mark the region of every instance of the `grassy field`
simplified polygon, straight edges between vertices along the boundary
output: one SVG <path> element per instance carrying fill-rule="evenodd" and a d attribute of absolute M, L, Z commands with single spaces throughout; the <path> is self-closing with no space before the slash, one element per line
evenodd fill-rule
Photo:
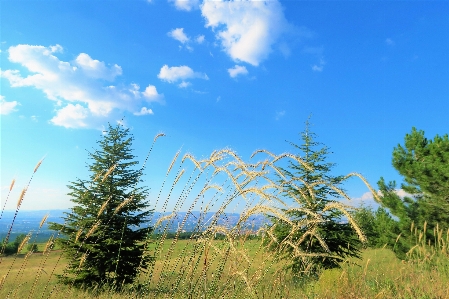
<path fill-rule="evenodd" d="M 210 244 L 211 248 L 203 251 L 197 256 L 199 263 L 197 270 L 183 269 L 183 265 L 191 265 L 191 263 L 183 263 L 183 259 L 190 258 L 198 245 L 197 241 L 180 240 L 176 242 L 167 239 L 156 254 L 156 262 L 151 274 L 141 274 L 140 281 L 149 285 L 144 293 L 130 292 L 119 294 L 104 292 L 97 295 L 58 284 L 54 274 L 62 274 L 66 265 L 66 261 L 58 250 L 46 254 L 36 253 L 27 256 L 23 254 L 3 258 L 0 272 L 1 278 L 8 272 L 0 290 L 0 298 L 156 298 L 310 298 L 449 298 L 449 263 L 407 262 L 397 259 L 392 251 L 385 249 L 365 249 L 362 260 L 349 260 L 343 263 L 341 269 L 327 270 L 320 275 L 319 279 L 302 284 L 281 269 L 283 265 L 273 262 L 271 255 L 261 250 L 259 241 L 253 240 L 235 244 L 238 253 L 229 259 L 224 265 L 220 265 L 219 255 L 209 253 L 207 258 L 204 252 L 219 252 L 222 245 L 227 244 L 217 240 Z M 220 277 L 216 275 L 220 266 L 224 268 Z M 260 269 L 264 269 L 265 273 L 261 278 Z M 156 250 L 157 244 L 152 244 Z"/>

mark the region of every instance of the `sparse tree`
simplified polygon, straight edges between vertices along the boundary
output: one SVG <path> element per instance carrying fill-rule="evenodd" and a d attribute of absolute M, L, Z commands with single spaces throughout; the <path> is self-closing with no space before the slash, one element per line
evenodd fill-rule
<path fill-rule="evenodd" d="M 110 125 L 98 143 L 99 149 L 88 153 L 92 163 L 87 165 L 90 172 L 89 180 L 79 179 L 69 184 L 71 200 L 75 205 L 64 217 L 64 224 L 51 223 L 50 228 L 61 232 L 65 237 L 58 240 L 69 262 L 67 273 L 59 276 L 61 281 L 80 287 L 89 287 L 95 285 L 107 285 L 119 288 L 124 284 L 133 282 L 140 269 L 146 269 L 151 259 L 144 254 L 145 239 L 152 228 L 143 227 L 152 211 L 148 209 L 147 188 L 140 186 L 142 173 L 142 169 L 136 169 L 137 163 L 131 149 L 133 137 L 129 135 L 129 130 L 120 125 L 114 127 Z"/>
<path fill-rule="evenodd" d="M 335 164 L 327 162 L 327 157 L 330 153 L 329 148 L 315 141 L 315 134 L 311 132 L 307 120 L 305 131 L 301 133 L 302 144 L 298 145 L 290 142 L 293 147 L 301 153 L 295 155 L 304 161 L 306 165 L 290 159 L 288 166 L 281 169 L 280 183 L 284 189 L 284 195 L 288 198 L 293 196 L 303 210 L 296 210 L 286 211 L 290 220 L 301 228 L 294 232 L 292 238 L 292 226 L 278 218 L 272 218 L 275 226 L 274 232 L 279 244 L 288 237 L 295 242 L 299 242 L 298 247 L 305 255 L 298 255 L 292 246 L 284 246 L 285 258 L 290 259 L 294 256 L 290 266 L 293 273 L 304 276 L 317 275 L 321 269 L 338 268 L 341 261 L 349 256 L 358 258 L 360 253 L 359 249 L 361 244 L 351 225 L 342 211 L 342 206 L 337 202 L 341 195 L 330 186 L 341 187 L 344 176 L 334 176 L 331 172 Z"/>

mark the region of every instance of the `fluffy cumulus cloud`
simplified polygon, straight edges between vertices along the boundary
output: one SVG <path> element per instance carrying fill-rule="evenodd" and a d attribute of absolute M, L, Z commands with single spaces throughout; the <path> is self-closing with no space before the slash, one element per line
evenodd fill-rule
<path fill-rule="evenodd" d="M 1 115 L 5 115 L 9 114 L 14 111 L 16 111 L 15 107 L 19 105 L 20 104 L 16 101 L 9 101 L 11 102 L 6 101 L 4 96 L 0 95 L 0 113 Z"/>
<path fill-rule="evenodd" d="M 201 35 L 197 36 L 195 40 L 198 44 L 202 44 L 205 40 L 205 36 L 204 35 Z"/>
<path fill-rule="evenodd" d="M 178 10 L 190 11 L 199 7 L 199 0 L 169 0 L 169 2 L 173 2 L 175 6 Z"/>
<path fill-rule="evenodd" d="M 190 67 L 183 65 L 185 66 L 172 67 L 168 67 L 168 65 L 164 65 L 161 69 L 158 75 L 158 79 L 159 78 L 162 80 L 170 83 L 174 83 L 180 81 L 185 81 L 184 85 L 186 84 L 185 80 L 197 78 L 208 80 L 209 79 L 207 75 L 203 73 L 193 71 Z M 186 86 L 179 86 L 182 87 L 188 87 Z"/>
<path fill-rule="evenodd" d="M 142 93 L 138 84 L 131 84 L 127 86 L 115 86 L 110 83 L 123 72 L 121 67 L 115 64 L 110 66 L 101 61 L 92 58 L 86 53 L 79 54 L 74 61 L 69 62 L 60 60 L 56 54 L 64 50 L 58 45 L 49 47 L 28 45 L 18 45 L 8 48 L 9 61 L 19 64 L 28 70 L 29 74 L 24 76 L 17 70 L 6 70 L 1 72 L 1 76 L 9 80 L 11 87 L 33 87 L 44 92 L 48 99 L 56 101 L 56 115 L 50 120 L 53 124 L 70 128 L 89 127 L 98 127 L 103 123 L 111 118 L 114 114 L 123 111 L 140 112 L 143 102 L 161 101 L 162 97 L 153 85 L 149 85 Z"/>
<path fill-rule="evenodd" d="M 216 33 L 216 37 L 221 43 L 224 50 L 233 60 L 245 62 L 257 66 L 262 61 L 267 58 L 271 51 L 273 46 L 279 38 L 287 29 L 289 25 L 284 16 L 283 9 L 278 0 L 259 1 L 245 0 L 232 0 L 228 1 L 204 1 L 200 8 L 203 16 L 206 20 L 206 27 L 212 28 Z"/>
<path fill-rule="evenodd" d="M 146 107 L 142 107 L 140 111 L 139 112 L 135 112 L 134 115 L 139 116 L 146 115 L 150 115 L 154 114 L 152 110 L 153 109 L 149 109 Z"/>
<path fill-rule="evenodd" d="M 230 77 L 234 78 L 240 75 L 247 75 L 248 73 L 248 72 L 245 66 L 236 65 L 232 68 L 230 68 L 229 67 L 228 72 L 230 76 Z"/>
<path fill-rule="evenodd" d="M 169 32 L 168 33 L 169 36 L 178 41 L 184 44 L 190 40 L 188 36 L 184 33 L 184 28 L 176 28 Z"/>

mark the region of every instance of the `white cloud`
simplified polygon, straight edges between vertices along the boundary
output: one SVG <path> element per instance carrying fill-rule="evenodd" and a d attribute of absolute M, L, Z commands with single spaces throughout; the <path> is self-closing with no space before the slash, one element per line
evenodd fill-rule
<path fill-rule="evenodd" d="M 220 42 L 225 51 L 233 60 L 246 62 L 256 66 L 262 61 L 267 58 L 272 50 L 272 46 L 287 29 L 290 26 L 286 20 L 283 13 L 283 8 L 278 0 L 262 1 L 241 0 L 225 1 L 222 0 L 218 1 L 204 1 L 201 7 L 202 14 L 206 21 L 206 27 L 211 27 L 213 30 L 218 29 L 216 37 Z"/>
<path fill-rule="evenodd" d="M 178 82 L 176 81 L 183 80 L 197 78 L 208 80 L 208 78 L 206 74 L 197 72 L 194 72 L 190 67 L 186 66 L 173 67 L 169 67 L 165 64 L 161 69 L 159 75 L 158 73 L 158 78 L 159 78 L 164 81 L 171 83 Z"/>
<path fill-rule="evenodd" d="M 49 121 L 55 125 L 62 126 L 68 128 L 83 128 L 88 127 L 88 123 L 86 121 L 92 112 L 89 109 L 84 107 L 79 104 L 69 104 L 56 112 L 58 113 Z"/>
<path fill-rule="evenodd" d="M 163 98 L 163 96 L 157 92 L 157 90 L 155 86 L 153 85 L 148 85 L 145 90 L 142 94 L 148 103 L 149 102 L 154 102 L 152 101 L 158 102 L 162 102 Z"/>
<path fill-rule="evenodd" d="M 134 115 L 139 116 L 148 115 L 152 115 L 154 114 L 152 110 L 153 109 L 149 109 L 145 107 L 144 108 L 143 106 L 139 112 L 135 112 Z"/>
<path fill-rule="evenodd" d="M 197 9 L 199 6 L 199 0 L 169 0 L 169 2 L 174 2 L 175 7 L 179 10 L 190 11 L 193 9 Z"/>
<path fill-rule="evenodd" d="M 373 194 L 369 191 L 367 192 L 366 192 L 359 197 L 357 198 L 353 198 L 352 200 L 357 203 L 358 202 L 364 201 L 367 202 L 375 202 Z M 400 197 L 402 198 L 407 197 L 412 197 L 412 195 L 406 192 L 402 189 L 395 189 L 394 192 L 395 193 Z M 379 189 L 376 193 L 380 196 L 382 196 L 382 194 Z"/>
<path fill-rule="evenodd" d="M 176 28 L 169 32 L 168 33 L 169 36 L 178 41 L 184 44 L 190 40 L 188 36 L 183 32 L 184 28 Z"/>
<path fill-rule="evenodd" d="M 236 65 L 232 68 L 229 68 L 228 70 L 230 77 L 234 78 L 240 75 L 247 75 L 248 73 L 248 72 L 245 66 Z"/>
<path fill-rule="evenodd" d="M 181 88 L 185 88 L 191 85 L 191 83 L 189 82 L 182 81 L 179 85 L 178 83 L 178 87 Z"/>
<path fill-rule="evenodd" d="M 76 65 L 82 69 L 86 76 L 91 78 L 98 79 L 102 79 L 110 81 L 114 81 L 115 77 L 121 75 L 122 71 L 121 67 L 116 64 L 109 68 L 104 63 L 97 60 L 92 59 L 87 53 L 82 53 L 78 55 L 75 61 Z"/>
<path fill-rule="evenodd" d="M 140 111 L 143 101 L 160 101 L 163 95 L 158 94 L 155 87 L 150 84 L 143 93 L 137 83 L 126 86 L 105 85 L 105 81 L 112 81 L 123 72 L 119 65 L 108 66 L 103 62 L 93 59 L 86 53 L 80 53 L 74 61 L 68 62 L 60 60 L 55 54 L 64 50 L 58 45 L 49 47 L 28 45 L 11 46 L 8 50 L 10 61 L 21 65 L 31 73 L 24 77 L 18 70 L 9 70 L 1 71 L 1 76 L 7 79 L 12 87 L 33 87 L 44 92 L 48 99 L 55 101 L 56 115 L 50 120 L 53 124 L 70 128 L 89 127 L 97 127 L 106 121 L 110 121 L 114 111 L 128 111 L 133 112 Z"/>
<path fill-rule="evenodd" d="M 198 44 L 202 44 L 205 40 L 205 36 L 204 35 L 201 35 L 197 36 L 195 40 Z"/>
<path fill-rule="evenodd" d="M 9 114 L 14 111 L 16 111 L 16 106 L 21 105 L 16 101 L 12 101 L 10 102 L 6 101 L 4 96 L 0 95 L 0 113 L 1 115 L 5 115 Z"/>

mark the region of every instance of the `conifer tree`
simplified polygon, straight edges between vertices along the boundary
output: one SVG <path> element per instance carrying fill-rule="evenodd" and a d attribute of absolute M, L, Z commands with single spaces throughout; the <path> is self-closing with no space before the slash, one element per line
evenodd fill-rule
<path fill-rule="evenodd" d="M 291 221 L 295 223 L 308 223 L 301 226 L 300 230 L 296 231 L 292 240 L 300 242 L 299 247 L 306 256 L 295 256 L 293 247 L 285 246 L 286 253 L 284 257 L 289 259 L 294 256 L 290 264 L 292 272 L 301 276 L 315 276 L 323 269 L 338 268 L 341 261 L 347 257 L 360 257 L 359 249 L 361 244 L 350 223 L 344 220 L 345 216 L 340 208 L 326 209 L 335 202 L 338 207 L 339 193 L 330 187 L 332 185 L 340 189 L 345 176 L 335 176 L 331 174 L 334 163 L 327 162 L 327 157 L 330 153 L 329 148 L 314 140 L 316 135 L 309 130 L 310 125 L 307 120 L 305 131 L 301 133 L 302 144 L 289 143 L 301 153 L 295 155 L 303 160 L 308 167 L 291 159 L 288 166 L 280 169 L 283 175 L 279 181 L 285 190 L 284 194 L 287 198 L 293 196 L 298 200 L 303 211 L 291 211 L 287 213 Z M 279 219 L 274 218 L 275 229 L 274 234 L 280 244 L 291 232 L 291 226 Z M 321 216 L 321 221 L 317 223 L 313 221 L 317 215 Z M 318 238 L 325 242 L 328 250 L 325 249 Z M 306 233 L 314 231 L 313 235 Z"/>
<path fill-rule="evenodd" d="M 437 135 L 431 141 L 424 136 L 424 131 L 419 131 L 413 127 L 411 133 L 405 136 L 404 145 L 399 145 L 393 149 L 392 163 L 395 168 L 404 178 L 405 182 L 400 187 L 409 195 L 402 197 L 398 195 L 396 182 L 392 181 L 387 184 L 382 176 L 378 183 L 382 196 L 381 204 L 397 217 L 402 234 L 402 239 L 407 239 L 412 225 L 418 229 L 422 229 L 425 222 L 430 232 L 438 224 L 440 229 L 449 229 L 449 138 L 447 134 L 442 137 Z M 413 244 L 404 244 L 399 254 L 406 252 Z"/>
<path fill-rule="evenodd" d="M 93 152 L 87 153 L 92 161 L 87 166 L 90 173 L 88 180 L 78 179 L 67 186 L 70 190 L 69 195 L 74 206 L 64 217 L 64 224 L 51 223 L 50 228 L 61 232 L 65 237 L 58 240 L 69 262 L 67 272 L 58 277 L 65 283 L 69 283 L 79 287 L 91 287 L 95 285 L 107 285 L 119 288 L 124 284 L 132 282 L 140 270 L 147 268 L 150 260 L 144 253 L 145 239 L 152 228 L 143 226 L 152 212 L 148 209 L 149 205 L 147 198 L 148 188 L 140 186 L 142 173 L 142 169 L 136 169 L 137 163 L 131 149 L 133 137 L 129 134 L 129 130 L 120 125 L 113 127 L 109 125 L 108 129 L 97 143 L 99 148 Z"/>

